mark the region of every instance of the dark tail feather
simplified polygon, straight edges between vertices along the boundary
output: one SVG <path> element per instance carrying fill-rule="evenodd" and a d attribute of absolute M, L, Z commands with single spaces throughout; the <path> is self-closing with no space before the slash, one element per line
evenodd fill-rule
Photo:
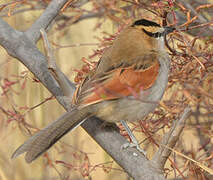
<path fill-rule="evenodd" d="M 68 132 L 76 127 L 77 127 L 84 121 L 88 114 L 84 109 L 80 110 L 74 109 L 73 110 L 64 114 L 56 120 L 51 123 L 45 128 L 40 131 L 31 137 L 13 153 L 12 158 L 15 158 L 21 154 L 25 152 L 26 152 L 25 159 L 27 163 L 30 163 L 46 151 L 53 145 L 63 136 Z"/>

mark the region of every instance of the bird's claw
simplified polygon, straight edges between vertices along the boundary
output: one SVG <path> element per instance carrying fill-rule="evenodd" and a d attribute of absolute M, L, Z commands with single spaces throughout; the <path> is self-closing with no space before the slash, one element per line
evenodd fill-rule
<path fill-rule="evenodd" d="M 122 149 L 127 149 L 129 147 L 134 147 L 145 156 L 146 156 L 146 152 L 140 148 L 139 144 L 137 143 L 132 142 L 130 143 L 128 142 L 122 145 Z"/>

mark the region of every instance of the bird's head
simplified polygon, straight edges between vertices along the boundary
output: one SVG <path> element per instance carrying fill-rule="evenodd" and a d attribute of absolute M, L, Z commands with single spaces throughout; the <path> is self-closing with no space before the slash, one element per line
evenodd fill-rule
<path fill-rule="evenodd" d="M 141 38 L 137 41 L 143 41 L 143 45 L 144 51 L 161 51 L 165 51 L 164 44 L 164 40 L 166 35 L 174 31 L 176 29 L 173 27 L 169 27 L 167 26 L 163 27 L 158 24 L 155 22 L 144 19 L 141 19 L 136 21 L 129 27 L 134 31 L 136 31 L 138 35 L 137 37 L 138 39 Z"/>
<path fill-rule="evenodd" d="M 174 31 L 175 29 L 174 27 L 170 27 L 164 26 L 166 27 L 161 27 L 160 25 L 155 22 L 144 19 L 140 19 L 140 20 L 135 21 L 132 25 L 131 27 L 140 29 L 140 30 L 148 36 L 152 38 L 158 38 L 163 37 L 170 33 Z"/>
<path fill-rule="evenodd" d="M 165 52 L 164 43 L 164 38 L 166 35 L 174 30 L 174 28 L 170 27 L 162 27 L 158 24 L 154 22 L 144 19 L 143 19 L 135 21 L 132 25 L 122 31 L 113 43 L 112 47 L 108 49 L 110 50 L 105 51 L 105 55 L 109 57 L 111 58 L 109 59 L 117 59 L 118 61 L 122 59 L 135 59 L 135 57 L 144 56 L 146 56 L 152 53 L 163 53 Z"/>

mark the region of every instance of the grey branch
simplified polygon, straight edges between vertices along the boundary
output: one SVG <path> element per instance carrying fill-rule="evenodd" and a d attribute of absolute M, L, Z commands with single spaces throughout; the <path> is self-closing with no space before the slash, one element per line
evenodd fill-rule
<path fill-rule="evenodd" d="M 155 154 L 152 160 L 157 166 L 159 169 L 163 169 L 164 165 L 165 165 L 166 161 L 170 155 L 171 154 L 171 150 L 166 147 L 173 148 L 174 148 L 175 145 L 179 138 L 181 133 L 183 130 L 184 129 L 187 118 L 191 112 L 191 110 L 188 106 L 187 108 L 185 108 L 183 113 L 180 118 L 174 121 L 172 126 L 167 134 L 165 134 L 160 145 L 160 147 L 158 151 Z"/>
<path fill-rule="evenodd" d="M 53 0 L 48 6 L 46 9 L 33 25 L 27 30 L 26 34 L 31 41 L 33 42 L 37 42 L 37 41 L 40 37 L 40 30 L 41 28 L 46 29 L 52 21 L 59 13 L 61 9 L 65 4 L 68 0 Z"/>

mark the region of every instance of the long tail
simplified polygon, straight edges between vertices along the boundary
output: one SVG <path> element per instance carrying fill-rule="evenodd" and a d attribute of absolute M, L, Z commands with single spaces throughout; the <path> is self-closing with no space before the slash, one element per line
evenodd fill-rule
<path fill-rule="evenodd" d="M 60 117 L 51 123 L 46 127 L 31 137 L 13 153 L 12 158 L 15 158 L 21 154 L 25 152 L 26 152 L 25 159 L 27 163 L 30 163 L 46 151 L 53 145 L 63 136 L 71 130 L 72 130 L 78 126 L 84 121 L 88 114 L 86 110 L 84 109 L 80 110 L 74 109 L 73 110 L 64 114 Z"/>

